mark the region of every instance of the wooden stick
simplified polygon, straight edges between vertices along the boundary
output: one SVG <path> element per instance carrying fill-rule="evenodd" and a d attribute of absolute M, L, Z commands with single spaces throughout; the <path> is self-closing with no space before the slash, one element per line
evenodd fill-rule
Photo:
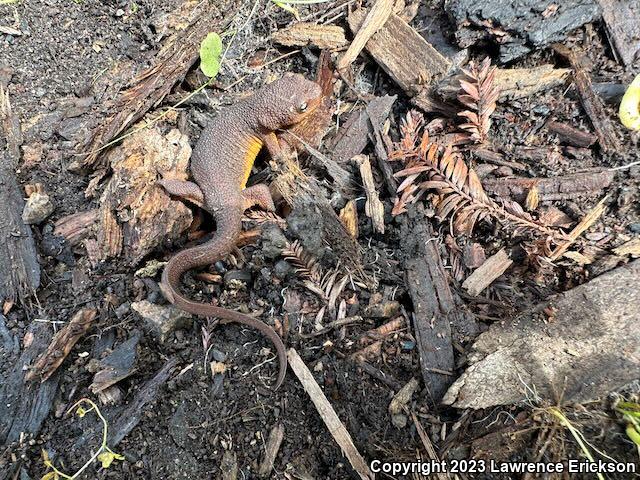
<path fill-rule="evenodd" d="M 365 206 L 365 213 L 372 221 L 374 231 L 379 233 L 384 234 L 385 230 L 384 217 L 384 205 L 380 200 L 375 185 L 368 155 L 358 155 L 352 159 L 358 165 L 364 188 L 367 199 Z"/>
<path fill-rule="evenodd" d="M 604 204 L 608 197 L 606 195 L 582 220 L 569 234 L 569 238 L 555 249 L 549 257 L 552 261 L 560 258 L 582 233 L 592 226 L 602 214 L 606 208 Z"/>
<path fill-rule="evenodd" d="M 285 431 L 283 424 L 278 423 L 270 432 L 265 451 L 265 456 L 259 468 L 258 473 L 259 477 L 265 477 L 269 476 L 274 466 L 275 459 L 282 443 Z"/>
<path fill-rule="evenodd" d="M 462 286 L 471 296 L 477 296 L 495 280 L 506 271 L 513 262 L 509 256 L 504 248 L 487 259 L 484 263 L 465 279 Z"/>
<path fill-rule="evenodd" d="M 369 40 L 386 22 L 392 12 L 394 0 L 377 0 L 367 15 L 348 49 L 340 59 L 337 65 L 337 70 L 342 74 L 353 62 L 364 48 Z"/>
<path fill-rule="evenodd" d="M 320 416 L 331 434 L 342 450 L 354 469 L 362 480 L 370 480 L 375 478 L 364 459 L 357 450 L 349 433 L 339 418 L 310 371 L 294 348 L 288 349 L 288 358 L 289 364 L 314 404 Z"/>

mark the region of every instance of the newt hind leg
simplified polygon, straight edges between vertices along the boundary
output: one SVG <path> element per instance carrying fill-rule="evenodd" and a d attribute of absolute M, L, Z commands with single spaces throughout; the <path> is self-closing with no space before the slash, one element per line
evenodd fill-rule
<path fill-rule="evenodd" d="M 275 206 L 271 194 L 267 185 L 263 184 L 258 184 L 247 188 L 242 191 L 242 195 L 244 203 L 243 208 L 245 210 L 255 206 L 257 206 L 267 211 L 271 212 L 275 211 Z"/>
<path fill-rule="evenodd" d="M 171 195 L 183 198 L 191 202 L 200 207 L 203 207 L 204 197 L 203 193 L 198 185 L 192 182 L 173 179 L 162 179 L 157 182 L 161 186 Z"/>

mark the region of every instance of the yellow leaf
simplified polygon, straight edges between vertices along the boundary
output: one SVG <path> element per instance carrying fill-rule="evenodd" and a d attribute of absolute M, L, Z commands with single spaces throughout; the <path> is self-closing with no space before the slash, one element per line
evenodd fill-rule
<path fill-rule="evenodd" d="M 77 411 L 76 409 L 76 414 L 81 418 L 85 416 L 87 412 L 82 406 L 78 406 Z"/>
<path fill-rule="evenodd" d="M 41 480 L 58 480 L 59 478 L 59 476 L 56 471 L 52 471 L 45 474 L 45 475 L 41 477 Z"/>
<path fill-rule="evenodd" d="M 109 450 L 108 450 L 98 455 L 97 459 L 101 462 L 103 468 L 109 468 L 114 460 L 124 460 L 125 457 L 119 454 L 117 454 Z"/>

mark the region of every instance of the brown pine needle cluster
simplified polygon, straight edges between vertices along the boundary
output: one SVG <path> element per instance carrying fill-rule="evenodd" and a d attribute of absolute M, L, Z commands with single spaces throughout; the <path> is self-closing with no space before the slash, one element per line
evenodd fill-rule
<path fill-rule="evenodd" d="M 282 253 L 283 258 L 294 266 L 294 271 L 303 279 L 303 283 L 305 287 L 323 299 L 327 299 L 335 283 L 338 273 L 338 269 L 333 269 L 327 272 L 325 272 L 318 260 L 306 251 L 297 239 L 292 243 L 288 242 Z"/>
<path fill-rule="evenodd" d="M 389 154 L 389 160 L 400 160 L 404 162 L 404 168 L 394 175 L 403 179 L 397 190 L 399 197 L 396 201 L 392 212 L 395 216 L 407 210 L 405 205 L 415 202 L 428 192 L 436 193 L 432 198 L 437 215 L 441 220 L 450 219 L 453 232 L 460 234 L 470 234 L 478 220 L 494 218 L 509 226 L 521 231 L 531 230 L 553 237 L 558 236 L 557 232 L 538 223 L 515 202 L 508 200 L 502 200 L 498 203 L 487 196 L 475 171 L 467 166 L 460 153 L 453 150 L 453 146 L 441 147 L 437 142 L 432 142 L 426 130 L 420 135 L 420 123 L 415 112 L 409 112 L 402 126 L 403 137 L 394 151 Z"/>
<path fill-rule="evenodd" d="M 496 108 L 496 103 L 500 92 L 494 82 L 495 68 L 491 66 L 490 60 L 487 56 L 478 66 L 474 61 L 470 62 L 468 70 L 463 68 L 464 78 L 460 80 L 460 87 L 462 91 L 458 96 L 458 100 L 468 109 L 457 114 L 466 119 L 466 123 L 461 124 L 460 128 L 466 132 L 470 142 L 481 144 L 486 142 L 491 125 L 491 116 Z"/>

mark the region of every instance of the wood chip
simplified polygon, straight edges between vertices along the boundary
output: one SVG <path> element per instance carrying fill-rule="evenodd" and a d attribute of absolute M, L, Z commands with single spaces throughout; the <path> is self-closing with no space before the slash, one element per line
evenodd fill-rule
<path fill-rule="evenodd" d="M 268 440 L 266 445 L 264 458 L 258 470 L 258 475 L 261 477 L 268 477 L 273 469 L 276 457 L 284 438 L 285 429 L 283 424 L 278 423 L 270 432 Z"/>
<path fill-rule="evenodd" d="M 292 369 L 315 406 L 320 416 L 331 434 L 354 469 L 362 480 L 371 480 L 375 478 L 374 474 L 370 470 L 367 463 L 358 451 L 349 433 L 339 418 L 310 371 L 294 348 L 290 348 L 287 353 L 289 364 Z"/>
<path fill-rule="evenodd" d="M 371 38 L 380 28 L 384 26 L 392 12 L 394 4 L 394 0 L 376 0 L 371 9 L 366 14 L 362 11 L 362 17 L 357 29 L 351 28 L 355 35 L 354 39 L 345 53 L 338 62 L 337 66 L 337 70 L 342 73 L 349 67 L 365 47 L 367 43 Z"/>
<path fill-rule="evenodd" d="M 366 49 L 385 72 L 410 96 L 415 95 L 438 79 L 449 70 L 451 62 L 442 55 L 413 28 L 395 14 L 391 14 L 384 25 L 366 44 Z M 352 12 L 347 19 L 352 32 L 360 32 L 368 10 L 360 9 Z"/>
<path fill-rule="evenodd" d="M 41 382 L 45 382 L 56 370 L 62 363 L 77 342 L 89 329 L 92 325 L 97 313 L 96 309 L 82 309 L 76 313 L 72 319 L 59 331 L 54 336 L 45 352 L 39 357 L 25 377 L 26 382 L 39 377 Z"/>
<path fill-rule="evenodd" d="M 93 209 L 87 211 L 74 213 L 61 218 L 55 222 L 54 235 L 63 237 L 71 246 L 75 246 L 93 233 L 93 227 L 96 223 L 98 219 L 99 209 Z"/>
<path fill-rule="evenodd" d="M 320 25 L 304 22 L 298 22 L 287 28 L 273 32 L 272 39 L 275 43 L 286 46 L 296 46 L 298 47 L 311 46 L 321 49 L 336 49 L 345 46 L 348 42 L 343 28 L 335 25 Z"/>
<path fill-rule="evenodd" d="M 345 227 L 349 233 L 353 238 L 357 239 L 359 235 L 358 223 L 357 206 L 355 200 L 349 200 L 345 206 L 340 212 L 339 217 Z"/>
<path fill-rule="evenodd" d="M 500 92 L 498 102 L 505 102 L 530 97 L 535 94 L 545 91 L 565 83 L 570 73 L 570 69 L 556 68 L 550 64 L 545 64 L 540 66 L 531 68 L 497 69 L 494 78 L 495 85 L 499 88 Z"/>
<path fill-rule="evenodd" d="M 613 250 L 616 255 L 623 256 L 630 255 L 634 257 L 640 256 L 640 238 L 635 238 L 614 249 Z"/>
<path fill-rule="evenodd" d="M 380 201 L 378 193 L 376 189 L 368 156 L 364 155 L 358 155 L 352 159 L 357 164 L 359 168 L 367 200 L 365 204 L 365 213 L 372 221 L 374 231 L 383 234 L 385 230 L 384 217 L 384 204 Z"/>
<path fill-rule="evenodd" d="M 510 258 L 504 248 L 487 259 L 484 263 L 465 279 L 462 286 L 471 296 L 477 296 L 507 270 L 511 266 L 513 262 Z"/>

